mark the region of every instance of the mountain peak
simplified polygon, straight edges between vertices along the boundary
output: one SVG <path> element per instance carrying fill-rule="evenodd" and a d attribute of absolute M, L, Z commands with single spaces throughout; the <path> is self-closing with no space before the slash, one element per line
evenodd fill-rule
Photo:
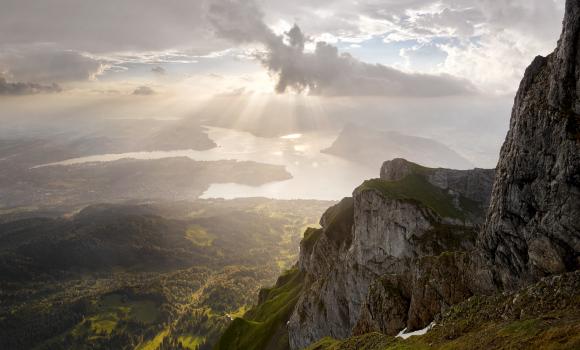
<path fill-rule="evenodd" d="M 580 216 L 580 123 L 578 87 L 580 76 L 580 1 L 567 1 L 562 36 L 554 53 L 545 58 L 537 57 L 527 70 L 514 104 L 509 131 L 501 151 L 492 198 L 485 227 L 480 237 L 482 248 L 494 273 L 495 282 L 502 288 L 516 288 L 547 275 L 574 270 L 580 267 L 580 221 L 576 218 Z"/>
<path fill-rule="evenodd" d="M 381 168 L 380 174 L 380 178 L 387 181 L 397 181 L 401 180 L 413 172 L 413 168 L 420 166 L 416 164 L 411 162 L 410 162 L 405 159 L 401 158 L 396 158 L 389 161 L 384 162 Z"/>
<path fill-rule="evenodd" d="M 580 113 L 580 55 L 578 54 L 580 46 L 580 2 L 576 0 L 568 0 L 566 3 L 566 10 L 563 25 L 562 33 L 556 49 L 552 56 L 554 71 L 551 76 L 549 88 L 549 102 L 552 107 L 568 110 L 573 110 L 576 114 Z"/>

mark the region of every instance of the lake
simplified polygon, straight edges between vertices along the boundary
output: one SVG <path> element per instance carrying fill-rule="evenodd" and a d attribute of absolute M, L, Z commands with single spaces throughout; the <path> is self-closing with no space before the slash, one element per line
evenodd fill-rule
<path fill-rule="evenodd" d="M 213 184 L 200 198 L 223 198 L 227 199 L 249 197 L 265 197 L 277 199 L 306 199 L 337 200 L 351 195 L 352 191 L 366 179 L 378 177 L 379 169 L 373 169 L 330 155 L 319 152 L 330 146 L 337 136 L 333 133 L 314 133 L 286 135 L 278 138 L 270 138 L 258 137 L 246 132 L 214 127 L 207 127 L 208 136 L 219 146 L 213 149 L 205 151 L 185 150 L 107 154 L 70 159 L 59 162 L 41 165 L 37 167 L 61 165 L 62 166 L 93 162 L 107 162 L 126 158 L 141 159 L 157 159 L 173 157 L 187 157 L 199 161 L 235 160 L 242 161 L 254 161 L 285 166 L 293 178 L 289 180 L 270 183 L 255 187 L 233 183 L 225 184 Z"/>

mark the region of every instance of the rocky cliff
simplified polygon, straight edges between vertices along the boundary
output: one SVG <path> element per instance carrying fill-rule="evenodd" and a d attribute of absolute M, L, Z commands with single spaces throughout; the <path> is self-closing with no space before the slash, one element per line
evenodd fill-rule
<path fill-rule="evenodd" d="M 306 276 L 305 287 L 288 324 L 291 348 L 299 349 L 325 336 L 344 338 L 358 332 L 378 330 L 394 334 L 407 325 L 413 299 L 411 295 L 413 282 L 396 276 L 411 276 L 418 260 L 445 252 L 464 251 L 474 248 L 477 224 L 482 222 L 491 191 L 495 171 L 478 169 L 466 171 L 427 168 L 401 159 L 395 159 L 384 164 L 381 170 L 381 178 L 367 181 L 354 191 L 352 198 L 347 198 L 324 214 L 321 221 L 322 230 L 308 230 L 302 243 L 298 266 Z M 380 303 L 388 303 L 390 312 L 399 316 L 377 322 L 369 316 L 372 307 Z M 415 315 L 411 324 L 422 322 L 429 316 Z M 369 288 L 374 299 L 368 303 Z M 380 315 L 388 306 L 382 305 Z"/>
<path fill-rule="evenodd" d="M 494 266 L 493 277 L 498 287 L 515 288 L 543 276 L 577 269 L 579 265 L 580 239 L 580 1 L 567 1 L 563 32 L 556 51 L 547 57 L 538 56 L 526 71 L 515 100 L 508 135 L 502 148 L 497 170 L 497 178 L 486 224 L 481 236 L 481 246 L 486 258 Z"/>
<path fill-rule="evenodd" d="M 324 339 L 311 346 L 307 350 L 390 350 L 413 349 L 447 350 L 534 349 L 558 349 L 575 350 L 580 348 L 580 271 L 542 278 L 539 282 L 515 291 L 494 294 L 489 296 L 474 296 L 463 302 L 455 305 L 439 315 L 430 330 L 424 336 L 415 336 L 405 339 L 389 336 L 378 332 L 368 333 L 343 340 Z"/>

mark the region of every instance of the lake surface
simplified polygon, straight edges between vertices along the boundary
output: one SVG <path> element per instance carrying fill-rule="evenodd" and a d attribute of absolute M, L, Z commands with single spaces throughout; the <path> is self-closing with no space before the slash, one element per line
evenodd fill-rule
<path fill-rule="evenodd" d="M 279 199 L 308 199 L 337 200 L 351 195 L 352 191 L 366 179 L 378 177 L 379 169 L 373 169 L 330 155 L 319 152 L 330 146 L 336 138 L 337 134 L 293 134 L 275 138 L 267 138 L 257 137 L 249 133 L 235 130 L 212 127 L 208 127 L 208 135 L 218 146 L 213 149 L 205 151 L 185 150 L 150 152 L 139 152 L 116 154 L 107 154 L 76 158 L 39 166 L 71 165 L 92 162 L 108 162 L 126 158 L 141 159 L 157 159 L 183 156 L 199 161 L 235 160 L 242 161 L 253 161 L 285 166 L 294 178 L 289 180 L 270 183 L 255 187 L 232 183 L 228 184 L 213 184 L 200 198 L 223 198 L 227 199 L 249 197 L 265 197 Z"/>

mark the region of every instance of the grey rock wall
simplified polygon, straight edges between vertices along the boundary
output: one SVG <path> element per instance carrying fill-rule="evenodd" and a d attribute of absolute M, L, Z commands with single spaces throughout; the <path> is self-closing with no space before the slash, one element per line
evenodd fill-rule
<path fill-rule="evenodd" d="M 579 267 L 580 237 L 580 113 L 580 1 L 567 1 L 563 32 L 557 48 L 554 53 L 545 58 L 538 56 L 527 70 L 515 100 L 509 131 L 501 151 L 493 193 L 486 224 L 481 237 L 480 247 L 493 268 L 494 280 L 500 288 L 515 288 L 547 275 L 574 270 Z"/>

